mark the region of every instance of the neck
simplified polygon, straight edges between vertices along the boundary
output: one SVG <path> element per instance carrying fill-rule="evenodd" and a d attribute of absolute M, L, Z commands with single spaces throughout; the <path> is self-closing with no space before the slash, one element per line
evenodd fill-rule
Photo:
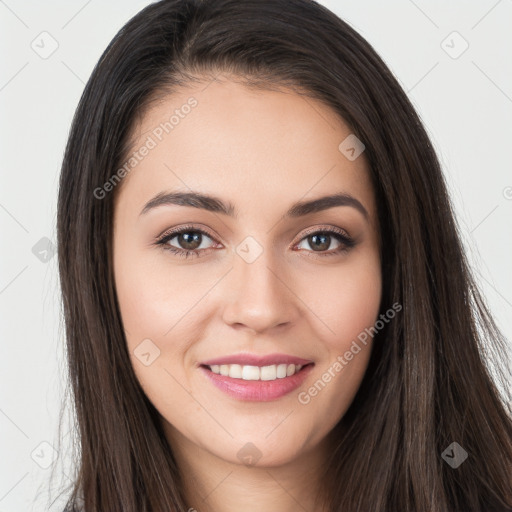
<path fill-rule="evenodd" d="M 258 512 L 262 510 L 269 512 L 294 512 L 298 510 L 312 512 L 327 512 L 326 500 L 321 485 L 325 470 L 328 451 L 328 442 L 327 437 L 322 444 L 309 452 L 301 454 L 294 459 L 281 465 L 272 467 L 248 466 L 224 460 L 191 442 L 171 427 L 167 427 L 167 435 L 182 475 L 187 506 L 199 512 Z"/>

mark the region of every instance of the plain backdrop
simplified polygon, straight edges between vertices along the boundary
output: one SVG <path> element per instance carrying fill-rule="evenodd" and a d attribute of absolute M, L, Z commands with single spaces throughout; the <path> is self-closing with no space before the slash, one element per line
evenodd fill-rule
<path fill-rule="evenodd" d="M 56 200 L 60 167 L 71 120 L 86 81 L 105 47 L 126 21 L 150 2 L 131 0 L 101 2 L 97 0 L 65 0 L 43 2 L 32 0 L 0 0 L 1 63 L 0 70 L 1 143 L 0 222 L 2 237 L 0 260 L 1 355 L 0 367 L 0 512 L 46 511 L 52 466 L 55 473 L 52 511 L 62 511 L 63 500 L 57 494 L 58 486 L 68 482 L 69 446 L 58 445 L 57 431 L 65 374 L 55 242 Z M 372 44 L 397 77 L 420 114 L 442 162 L 470 260 L 489 305 L 508 340 L 512 339 L 512 149 L 512 0 L 449 1 L 399 0 L 384 2 L 377 0 L 334 0 L 322 2 L 350 24 Z"/>

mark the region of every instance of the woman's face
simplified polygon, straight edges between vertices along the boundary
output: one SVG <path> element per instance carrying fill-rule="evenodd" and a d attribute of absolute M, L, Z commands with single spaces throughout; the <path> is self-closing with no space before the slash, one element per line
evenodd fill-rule
<path fill-rule="evenodd" d="M 188 87 L 152 106 L 136 129 L 137 139 L 115 202 L 114 264 L 116 288 L 133 369 L 147 397 L 160 413 L 168 440 L 176 451 L 188 449 L 239 464 L 278 466 L 316 449 L 348 409 L 365 373 L 371 349 L 371 336 L 364 345 L 357 337 L 376 322 L 382 293 L 376 207 L 364 154 L 350 136 L 351 131 L 328 106 L 290 91 L 255 91 L 227 79 Z M 313 202 L 338 193 L 343 200 Z M 216 199 L 197 199 L 191 194 L 199 194 Z"/>

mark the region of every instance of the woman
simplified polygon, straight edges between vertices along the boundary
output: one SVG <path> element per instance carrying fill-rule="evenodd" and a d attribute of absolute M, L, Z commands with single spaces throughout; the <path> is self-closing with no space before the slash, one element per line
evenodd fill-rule
<path fill-rule="evenodd" d="M 505 403 L 511 399 L 496 388 L 494 378 L 504 384 L 510 368 L 491 359 L 496 377 L 491 378 L 486 359 L 505 350 L 505 343 L 476 287 L 463 251 L 439 163 L 418 116 L 390 71 L 365 40 L 327 9 L 309 0 L 174 0 L 150 4 L 125 25 L 104 52 L 85 89 L 74 119 L 62 168 L 58 212 L 59 264 L 65 313 L 69 367 L 80 442 L 78 471 L 68 509 L 88 511 L 250 510 L 367 511 L 512 511 L 512 419 Z"/>

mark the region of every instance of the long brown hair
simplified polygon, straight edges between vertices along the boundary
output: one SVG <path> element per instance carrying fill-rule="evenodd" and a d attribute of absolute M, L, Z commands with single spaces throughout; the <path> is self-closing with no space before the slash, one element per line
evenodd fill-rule
<path fill-rule="evenodd" d="M 368 42 L 328 9 L 311 0 L 163 0 L 144 8 L 119 31 L 102 55 L 87 84 L 73 120 L 61 172 L 57 220 L 59 270 L 62 289 L 70 387 L 77 427 L 77 469 L 68 508 L 75 511 L 82 502 L 87 512 L 187 511 L 179 469 L 161 428 L 156 411 L 140 387 L 131 366 L 114 285 L 112 255 L 114 192 L 99 199 L 94 191 L 104 186 L 120 166 L 131 145 L 131 129 L 153 99 L 195 79 L 206 80 L 220 71 L 228 71 L 248 85 L 269 89 L 279 84 L 323 102 L 338 114 L 364 144 L 376 197 L 382 242 L 383 313 L 396 301 L 404 307 L 400 314 L 375 336 L 369 366 L 353 403 L 331 434 L 335 445 L 326 469 L 325 495 L 332 511 L 409 511 L 422 512 L 512 510 L 512 418 L 505 404 L 511 400 L 510 391 L 496 387 L 496 381 L 506 388 L 511 366 L 504 358 L 506 341 L 498 329 L 472 277 L 438 160 L 415 109 L 393 75 Z M 441 453 L 455 441 L 468 453 L 468 459 L 455 469 L 446 463 Z"/>

